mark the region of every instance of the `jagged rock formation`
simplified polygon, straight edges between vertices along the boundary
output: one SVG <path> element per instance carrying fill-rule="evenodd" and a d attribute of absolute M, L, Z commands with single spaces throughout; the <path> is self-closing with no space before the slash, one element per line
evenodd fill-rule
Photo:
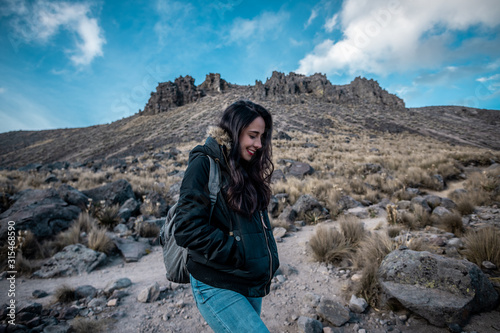
<path fill-rule="evenodd" d="M 229 88 L 230 84 L 225 81 L 225 80 L 221 78 L 220 74 L 216 73 L 211 73 L 206 75 L 205 81 L 198 87 L 206 93 L 211 92 L 219 93 L 223 92 Z"/>
<path fill-rule="evenodd" d="M 372 104 L 376 104 L 390 107 L 396 109 L 404 109 L 405 105 L 403 100 L 381 88 L 377 82 L 372 79 L 357 77 L 349 85 L 332 85 L 325 75 L 317 73 L 313 75 L 309 76 L 293 73 L 286 74 L 274 71 L 271 77 L 263 85 L 261 81 L 256 81 L 255 88 L 255 96 L 264 100 L 268 99 L 288 103 L 295 103 L 300 102 L 300 95 L 308 94 L 314 96 L 319 100 L 332 103 L 357 105 Z"/>
<path fill-rule="evenodd" d="M 151 93 L 151 96 L 149 100 L 141 114 L 149 115 L 164 112 L 173 107 L 181 106 L 193 102 L 206 95 L 205 93 L 194 85 L 194 78 L 188 75 L 184 77 L 181 76 L 173 82 L 170 81 L 161 83 L 156 87 L 156 92 Z"/>
<path fill-rule="evenodd" d="M 318 73 L 308 76 L 291 72 L 287 75 L 280 72 L 274 71 L 271 77 L 267 79 L 265 83 L 257 80 L 254 86 L 250 87 L 252 99 L 264 101 L 268 100 L 288 104 L 300 103 L 303 96 L 311 96 L 319 101 L 344 105 L 362 105 L 373 104 L 400 110 L 406 108 L 403 100 L 381 88 L 377 82 L 372 79 L 357 77 L 349 85 L 332 85 L 325 75 Z M 202 84 L 197 87 L 194 84 L 194 80 L 191 76 L 179 77 L 173 82 L 160 83 L 156 89 L 156 93 L 152 93 L 148 103 L 140 114 L 145 115 L 157 114 L 179 106 L 194 102 L 208 94 L 215 93 L 221 93 L 238 86 L 228 84 L 219 74 L 209 73 Z"/>
<path fill-rule="evenodd" d="M 171 108 L 185 105 L 194 102 L 203 97 L 208 93 L 220 93 L 228 89 L 230 85 L 225 80 L 221 79 L 220 74 L 215 74 L 211 73 L 206 76 L 206 80 L 197 88 L 194 83 L 195 79 L 188 75 L 184 77 L 181 76 L 173 82 L 170 81 L 161 83 L 157 86 L 156 91 L 151 93 L 151 96 L 143 111 L 139 111 L 141 115 L 150 115 L 165 112 Z"/>

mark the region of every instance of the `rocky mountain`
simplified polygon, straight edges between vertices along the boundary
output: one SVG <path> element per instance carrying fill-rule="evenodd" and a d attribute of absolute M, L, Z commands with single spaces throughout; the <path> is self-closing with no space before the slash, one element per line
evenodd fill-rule
<path fill-rule="evenodd" d="M 381 88 L 376 81 L 358 77 L 346 85 L 334 85 L 322 73 L 309 76 L 291 73 L 274 72 L 265 82 L 256 81 L 255 85 L 244 86 L 228 83 L 218 74 L 208 74 L 204 82 L 197 86 L 191 76 L 180 77 L 171 82 L 160 83 L 143 109 L 133 116 L 116 121 L 110 124 L 78 128 L 37 131 L 17 131 L 0 134 L 0 167 L 17 168 L 32 163 L 46 163 L 58 161 L 83 162 L 99 159 L 110 159 L 133 155 L 149 150 L 194 140 L 202 140 L 205 136 L 206 128 L 216 122 L 225 107 L 241 98 L 253 100 L 269 109 L 274 117 L 276 130 L 295 130 L 301 132 L 325 134 L 343 132 L 348 134 L 366 130 L 396 133 L 406 131 L 434 137 L 447 142 L 490 148 L 496 150 L 500 149 L 499 111 L 453 106 L 431 106 L 423 108 L 406 108 L 403 100 Z"/>

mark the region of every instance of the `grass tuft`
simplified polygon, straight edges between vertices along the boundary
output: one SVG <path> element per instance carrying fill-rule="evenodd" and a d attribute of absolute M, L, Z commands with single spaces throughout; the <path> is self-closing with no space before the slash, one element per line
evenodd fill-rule
<path fill-rule="evenodd" d="M 106 254 L 110 254 L 114 250 L 115 246 L 112 240 L 108 237 L 106 229 L 102 228 L 95 227 L 89 232 L 88 239 L 88 247 L 96 251 L 102 252 Z"/>
<path fill-rule="evenodd" d="M 314 259 L 321 262 L 332 263 L 336 263 L 341 261 L 350 253 L 352 248 L 348 244 L 343 234 L 337 230 L 322 224 L 315 227 L 315 233 L 310 237 L 309 244 L 312 250 Z"/>
<path fill-rule="evenodd" d="M 108 229 L 110 230 L 120 222 L 120 217 L 118 216 L 119 210 L 119 206 L 117 205 L 113 205 L 111 206 L 105 206 L 100 209 L 97 213 L 97 218 L 100 224 L 104 226 Z"/>
<path fill-rule="evenodd" d="M 351 215 L 342 215 L 338 220 L 340 224 L 340 228 L 348 245 L 354 247 L 356 247 L 365 236 L 366 234 L 363 223 L 355 216 Z"/>
<path fill-rule="evenodd" d="M 54 297 L 57 302 L 64 303 L 69 303 L 75 301 L 76 299 L 75 289 L 69 286 L 64 284 L 56 289 L 54 293 Z"/>
<path fill-rule="evenodd" d="M 78 319 L 73 320 L 71 324 L 72 331 L 75 333 L 86 333 L 90 332 L 95 333 L 100 333 L 109 332 L 109 326 L 111 325 L 111 321 L 108 319 L 103 319 L 93 320 L 80 318 L 76 318 Z"/>
<path fill-rule="evenodd" d="M 465 248 L 464 253 L 467 259 L 481 267 L 482 261 L 490 261 L 498 267 L 500 267 L 500 230 L 492 226 L 488 226 L 478 230 L 470 231 L 463 237 Z"/>

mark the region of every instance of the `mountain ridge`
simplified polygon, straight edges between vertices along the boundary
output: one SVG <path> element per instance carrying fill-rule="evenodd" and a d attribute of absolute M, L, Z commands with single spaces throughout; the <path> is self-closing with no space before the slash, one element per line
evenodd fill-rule
<path fill-rule="evenodd" d="M 228 83 L 217 74 L 208 74 L 206 80 L 197 87 L 190 76 L 181 77 L 172 82 L 160 83 L 143 110 L 129 117 L 107 124 L 78 128 L 0 133 L 0 168 L 18 168 L 31 163 L 49 163 L 58 161 L 85 162 L 98 159 L 104 160 L 136 155 L 149 150 L 172 146 L 185 142 L 204 140 L 207 126 L 215 124 L 225 108 L 237 99 L 250 99 L 269 109 L 273 115 L 276 131 L 296 131 L 326 135 L 341 131 L 347 134 L 363 131 L 400 133 L 405 131 L 435 138 L 442 141 L 500 150 L 500 135 L 497 130 L 500 120 L 500 111 L 478 109 L 456 106 L 432 106 L 420 108 L 406 108 L 403 100 L 381 88 L 376 81 L 357 77 L 348 85 L 332 85 L 325 75 L 319 74 L 308 76 L 292 73 L 273 72 L 272 76 L 263 83 L 257 80 L 255 85 L 242 86 Z"/>

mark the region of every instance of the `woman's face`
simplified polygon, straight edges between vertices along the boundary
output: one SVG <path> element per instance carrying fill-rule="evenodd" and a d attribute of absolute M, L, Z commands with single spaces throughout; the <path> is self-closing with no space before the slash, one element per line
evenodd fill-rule
<path fill-rule="evenodd" d="M 240 152 L 241 157 L 246 161 L 250 161 L 252 157 L 258 149 L 262 148 L 262 143 L 261 141 L 265 131 L 265 122 L 262 117 L 258 117 L 247 127 L 242 130 L 239 138 Z"/>

